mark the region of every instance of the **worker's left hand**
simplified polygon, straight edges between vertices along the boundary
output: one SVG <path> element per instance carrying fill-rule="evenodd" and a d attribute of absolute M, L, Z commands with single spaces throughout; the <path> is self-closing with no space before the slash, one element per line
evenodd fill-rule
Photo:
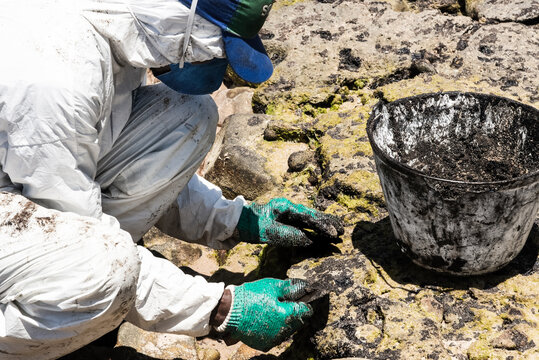
<path fill-rule="evenodd" d="M 295 204 L 284 198 L 276 198 L 263 205 L 254 203 L 244 206 L 237 227 L 240 241 L 252 243 L 260 243 L 286 247 L 311 245 L 314 239 L 325 239 L 331 242 L 335 240 L 344 233 L 343 223 L 336 217 L 313 209 L 300 204 Z"/>
<path fill-rule="evenodd" d="M 238 286 L 232 288 L 232 305 L 224 331 L 226 339 L 240 341 L 253 348 L 263 351 L 267 351 L 285 340 L 298 330 L 313 313 L 311 306 L 297 300 L 306 294 L 306 281 L 299 279 L 280 280 L 271 278 L 265 278 Z"/>

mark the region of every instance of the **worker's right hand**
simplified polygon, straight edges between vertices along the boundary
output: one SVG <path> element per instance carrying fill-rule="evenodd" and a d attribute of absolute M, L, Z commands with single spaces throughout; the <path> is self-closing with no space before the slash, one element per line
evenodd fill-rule
<path fill-rule="evenodd" d="M 339 236 L 345 232 L 341 220 L 332 215 L 324 213 L 300 204 L 296 204 L 284 198 L 275 198 L 264 204 L 252 203 L 244 206 L 236 228 L 241 242 L 258 243 L 287 247 L 300 247 L 314 244 L 332 243 L 339 240 Z"/>
<path fill-rule="evenodd" d="M 281 280 L 269 278 L 265 278 L 257 281 L 233 287 L 233 296 L 232 305 L 224 331 L 231 338 L 240 341 L 257 350 L 266 351 L 279 344 L 290 336 L 303 325 L 305 320 L 312 315 L 312 309 L 310 305 L 295 301 L 306 293 L 306 285 L 305 281 L 298 279 Z"/>

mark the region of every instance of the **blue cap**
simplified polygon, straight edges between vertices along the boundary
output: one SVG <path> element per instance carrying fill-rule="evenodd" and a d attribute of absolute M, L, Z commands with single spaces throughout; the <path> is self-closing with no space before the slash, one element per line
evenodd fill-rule
<path fill-rule="evenodd" d="M 221 28 L 223 37 L 227 60 L 234 72 L 243 79 L 252 83 L 260 83 L 269 79 L 273 72 L 273 66 L 258 34 L 268 15 L 274 0 L 198 0 L 197 4 L 196 13 Z M 178 0 L 189 8 L 192 0 Z"/>

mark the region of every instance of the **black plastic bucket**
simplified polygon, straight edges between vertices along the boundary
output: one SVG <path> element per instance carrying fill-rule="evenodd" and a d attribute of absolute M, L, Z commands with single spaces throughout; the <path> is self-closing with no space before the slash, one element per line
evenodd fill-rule
<path fill-rule="evenodd" d="M 373 109 L 367 125 L 367 129 L 393 229 L 400 247 L 415 263 L 430 269 L 460 275 L 482 274 L 500 269 L 514 258 L 523 248 L 539 209 L 539 109 L 497 96 L 473 93 L 447 92 L 421 95 L 390 102 L 380 101 Z"/>

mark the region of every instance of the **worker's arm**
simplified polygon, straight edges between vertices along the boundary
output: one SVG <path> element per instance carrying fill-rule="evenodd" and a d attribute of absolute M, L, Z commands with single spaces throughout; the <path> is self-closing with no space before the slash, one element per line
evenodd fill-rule
<path fill-rule="evenodd" d="M 155 257 L 150 251 L 143 247 L 137 246 L 138 252 L 141 263 L 140 274 L 138 280 L 135 304 L 131 311 L 127 314 L 126 320 L 143 329 L 151 331 L 184 334 L 195 336 L 202 336 L 208 334 L 210 330 L 210 316 L 218 304 L 223 294 L 224 284 L 207 282 L 203 277 L 184 274 L 180 269 L 169 261 L 165 259 Z"/>
<path fill-rule="evenodd" d="M 229 200 L 222 196 L 222 192 L 218 187 L 199 176 L 195 174 L 176 200 L 156 225 L 161 230 L 169 235 L 186 241 L 200 243 L 216 249 L 229 249 L 236 245 L 239 241 L 233 234 L 246 201 L 240 196 L 233 200 Z"/>
<path fill-rule="evenodd" d="M 335 241 L 344 231 L 342 222 L 334 216 L 313 209 L 300 204 L 295 204 L 283 198 L 274 199 L 266 204 L 248 203 L 240 196 L 233 200 L 228 200 L 222 196 L 222 192 L 219 188 L 199 176 L 195 175 L 181 193 L 177 200 L 169 209 L 156 225 L 160 229 L 168 235 L 187 241 L 200 243 L 216 249 L 228 249 L 240 242 L 259 243 L 280 246 L 307 246 L 320 241 Z"/>

